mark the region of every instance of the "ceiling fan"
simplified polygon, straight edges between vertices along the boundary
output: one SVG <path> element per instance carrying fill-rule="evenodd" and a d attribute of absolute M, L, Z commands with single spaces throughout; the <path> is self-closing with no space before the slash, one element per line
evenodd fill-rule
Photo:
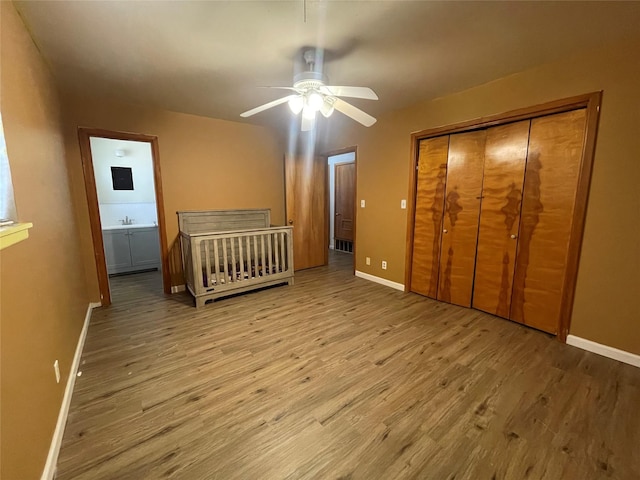
<path fill-rule="evenodd" d="M 376 119 L 370 115 L 340 98 L 345 97 L 358 98 L 372 100 L 378 100 L 376 93 L 368 87 L 327 85 L 328 79 L 322 72 L 315 69 L 317 51 L 311 48 L 302 54 L 308 70 L 294 76 L 293 87 L 265 87 L 295 91 L 295 93 L 267 103 L 242 113 L 241 117 L 248 117 L 287 102 L 291 110 L 296 115 L 302 113 L 301 130 L 308 131 L 314 128 L 317 111 L 327 118 L 336 110 L 367 127 L 375 123 Z"/>

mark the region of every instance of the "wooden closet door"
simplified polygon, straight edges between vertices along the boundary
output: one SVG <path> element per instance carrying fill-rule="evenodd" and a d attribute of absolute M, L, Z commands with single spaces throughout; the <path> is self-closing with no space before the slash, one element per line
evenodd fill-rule
<path fill-rule="evenodd" d="M 484 174 L 476 266 L 473 295 L 473 307 L 502 317 L 509 318 L 522 195 L 530 122 L 530 120 L 489 128 L 487 132 L 484 167 Z"/>
<path fill-rule="evenodd" d="M 448 158 L 442 243 L 441 244 L 439 283 L 437 295 L 438 300 L 467 307 L 471 305 L 478 231 L 480 200 L 482 189 L 486 130 L 450 135 Z"/>
<path fill-rule="evenodd" d="M 287 223 L 293 226 L 294 269 L 297 271 L 327 264 L 328 244 L 328 237 L 326 217 L 326 160 L 322 157 L 317 157 L 306 155 L 291 156 L 287 155 L 285 159 L 285 202 Z"/>
<path fill-rule="evenodd" d="M 524 186 L 524 190 L 511 311 L 511 319 L 554 334 L 558 333 L 562 298 L 566 272 L 566 264 L 573 217 L 573 212 L 581 165 L 586 123 L 586 109 L 572 111 L 533 119 L 531 123 L 529 146 Z"/>
<path fill-rule="evenodd" d="M 437 299 L 438 275 L 445 187 L 449 136 L 420 140 L 418 163 L 413 246 L 411 278 L 411 291 Z"/>

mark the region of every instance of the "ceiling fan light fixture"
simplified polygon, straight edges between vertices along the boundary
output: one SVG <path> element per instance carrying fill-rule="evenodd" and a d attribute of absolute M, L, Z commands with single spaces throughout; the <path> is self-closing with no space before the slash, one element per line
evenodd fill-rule
<path fill-rule="evenodd" d="M 317 110 L 312 109 L 308 104 L 306 105 L 305 105 L 302 111 L 303 117 L 307 118 L 308 119 L 315 119 L 315 117 Z"/>
<path fill-rule="evenodd" d="M 304 105 L 304 100 L 303 96 L 299 95 L 289 99 L 288 104 L 291 111 L 296 115 L 300 113 L 303 109 Z"/>
<path fill-rule="evenodd" d="M 329 118 L 333 113 L 334 109 L 333 105 L 329 101 L 325 100 L 322 105 L 320 111 L 325 118 Z"/>
<path fill-rule="evenodd" d="M 324 98 L 321 94 L 313 90 L 307 94 L 306 101 L 306 105 L 315 112 L 320 111 L 324 103 Z"/>

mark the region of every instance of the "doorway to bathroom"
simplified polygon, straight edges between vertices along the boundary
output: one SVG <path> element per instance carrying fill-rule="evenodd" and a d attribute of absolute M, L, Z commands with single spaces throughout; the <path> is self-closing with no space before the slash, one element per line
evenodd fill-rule
<path fill-rule="evenodd" d="M 170 281 L 167 257 L 167 252 L 157 138 L 152 136 L 85 129 L 79 129 L 79 135 L 100 293 L 102 306 L 125 301 L 136 295 L 153 291 L 159 294 L 170 292 Z"/>

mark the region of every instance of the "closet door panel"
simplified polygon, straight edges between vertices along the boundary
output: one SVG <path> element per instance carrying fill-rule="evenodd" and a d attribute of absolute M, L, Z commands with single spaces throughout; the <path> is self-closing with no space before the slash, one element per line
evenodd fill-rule
<path fill-rule="evenodd" d="M 566 272 L 566 263 L 573 216 L 573 212 L 581 163 L 586 122 L 586 109 L 573 111 L 532 119 L 524 187 L 524 191 L 511 311 L 511 319 L 554 334 L 558 332 L 561 304 Z"/>
<path fill-rule="evenodd" d="M 489 128 L 487 132 L 484 167 L 484 175 L 476 266 L 473 295 L 473 307 L 505 318 L 509 317 L 520 214 L 530 120 Z"/>
<path fill-rule="evenodd" d="M 447 171 L 445 202 L 440 260 L 438 299 L 447 302 L 467 307 L 471 305 L 480 205 L 482 186 L 486 130 L 450 135 Z"/>
<path fill-rule="evenodd" d="M 411 281 L 411 291 L 433 298 L 437 298 L 438 275 L 446 174 L 449 136 L 444 136 L 420 141 L 419 150 L 419 159 L 417 175 L 416 200 L 412 262 Z"/>

